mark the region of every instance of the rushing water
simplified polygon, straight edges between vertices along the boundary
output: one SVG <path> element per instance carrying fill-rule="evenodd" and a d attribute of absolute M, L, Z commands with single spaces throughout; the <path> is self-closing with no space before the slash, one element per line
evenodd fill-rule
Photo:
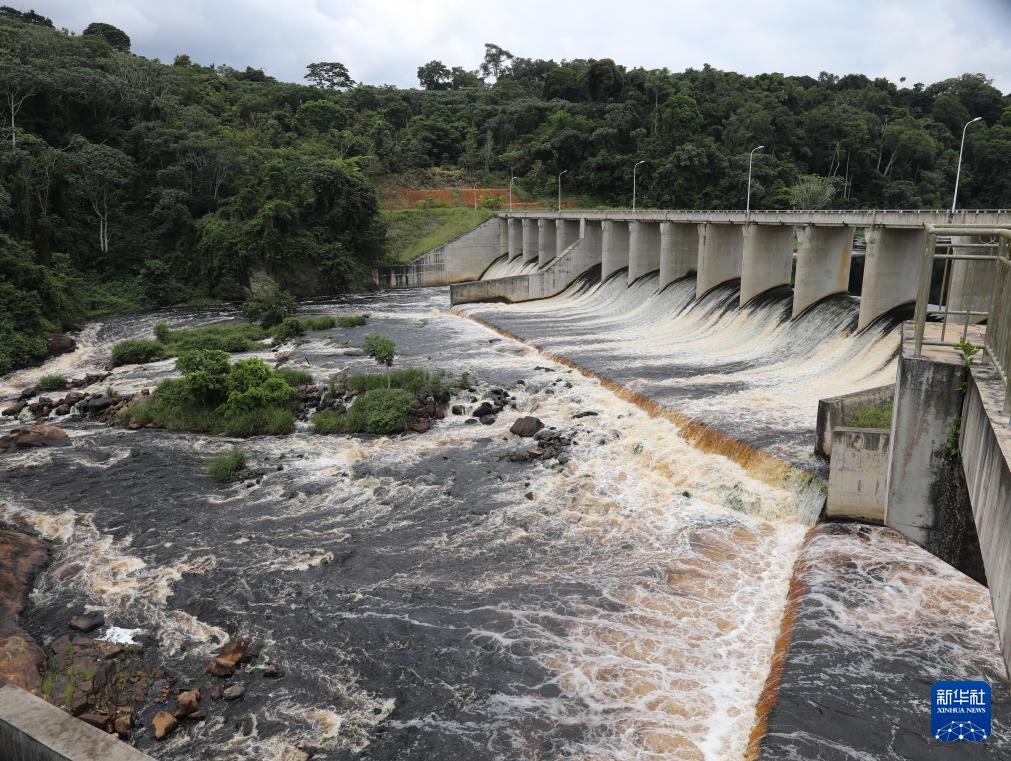
<path fill-rule="evenodd" d="M 312 334 L 295 358 L 319 378 L 368 366 L 336 343 L 377 332 L 397 340 L 401 365 L 436 366 L 511 390 L 516 404 L 489 427 L 450 416 L 425 434 L 390 438 L 295 435 L 244 440 L 68 423 L 72 447 L 6 454 L 0 462 L 0 518 L 60 542 L 34 593 L 26 625 L 40 640 L 64 632 L 68 614 L 84 605 L 104 611 L 109 626 L 143 630 L 139 642 L 166 662 L 181 687 L 213 681 L 202 674 L 203 661 L 230 635 L 252 636 L 263 644 L 258 660 L 235 678 L 248 686 L 243 702 L 211 704 L 207 721 L 187 724 L 161 745 L 138 731 L 136 743 L 158 759 L 277 759 L 289 745 L 311 750 L 315 758 L 608 759 L 742 759 L 781 629 L 795 562 L 818 511 L 817 492 L 771 483 L 725 457 L 690 447 L 674 423 L 619 398 L 599 382 L 447 309 L 446 289 L 391 292 L 306 305 L 306 311 L 331 314 L 368 311 L 368 327 Z M 679 290 L 654 299 L 605 287 L 531 305 L 482 311 L 514 333 L 527 324 L 552 353 L 576 346 L 580 363 L 619 377 L 618 368 L 647 379 L 641 390 L 675 401 L 801 460 L 798 432 L 812 428 L 808 385 L 816 376 L 833 385 L 848 362 L 860 364 L 860 381 L 873 386 L 889 370 L 895 336 L 851 337 L 846 309 L 817 320 L 822 331 L 777 327 L 775 303 L 755 313 L 737 312 L 720 293 L 687 316 L 678 313 Z M 57 367 L 72 377 L 102 366 L 115 339 L 148 333 L 157 320 L 179 327 L 234 316 L 228 307 L 107 320 L 86 328 L 78 352 L 0 381 L 2 397 Z M 993 665 L 997 643 L 985 606 L 978 604 L 933 617 L 932 632 L 953 652 Z M 507 429 L 519 414 L 532 414 L 573 436 L 567 464 L 511 462 L 504 456 L 522 445 Z M 241 445 L 258 477 L 221 487 L 200 472 L 209 455 Z M 906 547 L 922 561 L 915 588 L 986 596 L 978 585 L 953 571 L 936 581 L 925 553 Z M 165 363 L 118 369 L 102 383 L 127 392 L 152 386 L 173 369 Z M 787 386 L 785 356 L 766 359 L 762 349 L 797 348 L 805 388 Z M 885 631 L 910 621 L 908 612 L 882 608 L 864 624 Z M 880 581 L 895 596 L 915 583 L 911 574 Z M 844 572 L 844 552 L 824 553 L 824 573 Z M 895 679 L 923 679 L 909 659 Z M 261 676 L 268 661 L 284 669 L 281 680 Z M 706 329 L 715 336 L 711 352 L 699 348 Z M 993 672 L 994 693 L 1008 686 Z M 141 718 L 163 707 L 150 703 Z"/>

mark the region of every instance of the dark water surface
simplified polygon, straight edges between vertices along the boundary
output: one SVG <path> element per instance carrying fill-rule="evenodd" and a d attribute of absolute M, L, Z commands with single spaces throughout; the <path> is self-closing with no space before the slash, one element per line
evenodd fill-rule
<path fill-rule="evenodd" d="M 596 381 L 448 310 L 447 289 L 425 289 L 312 302 L 304 310 L 321 314 L 371 313 L 368 327 L 312 334 L 294 358 L 321 380 L 340 370 L 375 367 L 339 346 L 373 332 L 391 336 L 401 349 L 400 366 L 421 365 L 474 374 L 484 389 L 508 388 L 516 404 L 487 427 L 451 415 L 426 434 L 395 437 L 316 436 L 306 432 L 244 440 L 66 422 L 72 447 L 14 453 L 0 459 L 0 520 L 29 528 L 57 542 L 52 564 L 36 586 L 26 625 L 40 641 L 65 633 L 67 617 L 85 607 L 104 611 L 109 626 L 135 630 L 145 660 L 164 664 L 179 688 L 215 685 L 202 663 L 231 636 L 249 636 L 262 643 L 256 659 L 232 680 L 248 688 L 242 702 L 206 702 L 207 720 L 187 723 L 160 745 L 139 729 L 134 742 L 157 759 L 278 759 L 295 746 L 323 759 L 742 759 L 779 632 L 794 562 L 814 550 L 804 539 L 817 507 L 787 489 L 769 485 L 723 457 L 691 449 L 672 425 L 614 397 Z M 931 556 L 884 535 L 874 549 L 886 556 L 899 546 L 915 560 L 903 575 L 866 577 L 866 598 L 886 601 L 856 623 L 844 614 L 862 604 L 817 605 L 819 626 L 839 633 L 824 646 L 847 663 L 850 629 L 878 631 L 870 646 L 884 651 L 920 614 L 895 606 L 905 590 L 972 596 L 976 604 L 931 616 L 931 634 L 958 668 L 994 669 L 997 638 L 977 584 L 953 572 L 940 576 Z M 107 320 L 85 329 L 79 352 L 2 381 L 0 396 L 57 367 L 72 378 L 103 364 L 115 339 L 148 333 L 158 319 L 179 327 L 235 316 L 227 307 Z M 574 437 L 568 463 L 512 462 L 505 455 L 530 446 L 507 432 L 519 414 L 532 414 Z M 838 751 L 780 740 L 778 758 L 866 758 L 862 737 L 823 731 Z M 209 456 L 237 446 L 248 452 L 253 478 L 223 487 L 201 473 Z M 152 386 L 172 371 L 172 361 L 119 369 L 102 384 L 129 392 Z M 606 339 L 597 350 L 587 326 L 576 320 L 557 339 L 578 344 L 586 363 L 618 368 Z M 915 691 L 933 671 L 911 656 L 889 667 L 893 689 Z M 784 695 L 804 694 L 826 667 L 813 659 L 784 680 Z M 749 402 L 758 410 L 765 398 L 787 422 L 799 407 L 775 382 Z M 913 724 L 923 707 L 912 697 L 908 703 L 875 707 L 882 722 Z M 787 738 L 804 712 L 787 701 L 769 726 Z M 690 374 L 671 373 L 663 384 L 703 403 Z M 847 574 L 846 552 L 824 552 L 819 566 L 825 574 Z M 705 359 L 699 377 L 743 360 L 729 344 L 720 362 Z M 658 344 L 641 372 L 661 384 L 661 348 Z M 268 662 L 284 671 L 277 680 L 263 676 Z M 140 718 L 165 707 L 151 699 Z M 826 594 L 812 583 L 811 606 Z M 714 394 L 711 410 L 730 409 Z M 989 671 L 996 692 L 1008 685 Z M 646 323 L 635 329 L 652 342 Z M 453 402 L 473 406 L 467 393 Z"/>

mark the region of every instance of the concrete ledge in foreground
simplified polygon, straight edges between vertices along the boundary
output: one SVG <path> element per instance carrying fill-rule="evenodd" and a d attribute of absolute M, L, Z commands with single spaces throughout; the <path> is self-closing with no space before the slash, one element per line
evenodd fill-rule
<path fill-rule="evenodd" d="M 5 761 L 153 761 L 150 756 L 140 752 L 111 735 L 84 722 L 24 690 L 12 685 L 0 686 L 0 757 Z"/>

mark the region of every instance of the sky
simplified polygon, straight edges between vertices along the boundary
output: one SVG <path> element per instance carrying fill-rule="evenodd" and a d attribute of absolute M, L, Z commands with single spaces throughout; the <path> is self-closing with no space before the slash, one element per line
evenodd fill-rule
<path fill-rule="evenodd" d="M 486 41 L 496 43 L 518 56 L 547 59 L 610 58 L 627 67 L 665 68 L 676 71 L 708 65 L 747 74 L 767 72 L 816 76 L 823 70 L 837 74 L 858 73 L 927 84 L 967 72 L 984 72 L 1004 93 L 1011 92 L 1011 0 L 606 0 L 510 0 L 490 3 L 477 0 L 111 0 L 34 0 L 29 4 L 60 27 L 79 32 L 92 20 L 114 24 L 132 37 L 133 52 L 170 63 L 181 52 L 200 64 L 225 64 L 241 69 L 251 65 L 283 81 L 302 81 L 308 62 L 341 61 L 358 82 L 416 87 L 416 67 L 433 59 L 474 70 L 481 61 Z M 17 0 L 6 0 L 19 9 L 30 7 Z"/>

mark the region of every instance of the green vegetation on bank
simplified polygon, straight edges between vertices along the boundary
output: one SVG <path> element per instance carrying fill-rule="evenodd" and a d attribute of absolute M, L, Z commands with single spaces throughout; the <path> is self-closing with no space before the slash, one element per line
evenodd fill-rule
<path fill-rule="evenodd" d="M 216 456 L 210 460 L 207 466 L 207 471 L 210 476 L 223 483 L 235 480 L 239 473 L 246 468 L 247 458 L 246 454 L 239 450 L 235 450 Z"/>
<path fill-rule="evenodd" d="M 42 392 L 61 390 L 65 388 L 69 382 L 66 376 L 55 374 L 50 374 L 41 378 L 37 384 L 38 390 Z"/>
<path fill-rule="evenodd" d="M 183 377 L 161 381 L 148 402 L 131 409 L 124 416 L 122 423 L 143 426 L 152 423 L 165 429 L 218 433 L 239 437 L 263 434 L 283 434 L 293 432 L 295 419 L 292 413 L 296 389 L 259 359 L 246 359 L 229 365 L 227 352 L 197 348 L 186 352 L 177 359 L 176 365 Z"/>
<path fill-rule="evenodd" d="M 475 228 L 493 216 L 495 212 L 487 209 L 451 208 L 414 208 L 384 211 L 381 218 L 387 225 L 386 250 L 389 258 L 397 262 L 406 263 L 429 251 L 454 239 Z"/>
<path fill-rule="evenodd" d="M 341 415 L 332 411 L 323 411 L 313 416 L 312 421 L 313 430 L 317 433 L 353 433 L 390 434 L 405 431 L 410 414 L 418 405 L 418 399 L 411 393 L 403 389 L 393 388 L 377 388 L 357 396 L 345 414 Z"/>
<path fill-rule="evenodd" d="M 844 418 L 843 425 L 850 427 L 887 429 L 891 427 L 891 423 L 893 411 L 893 406 L 890 400 L 876 404 L 865 406 L 856 410 Z"/>
<path fill-rule="evenodd" d="M 342 328 L 350 328 L 363 326 L 367 324 L 369 319 L 369 315 L 348 315 L 337 318 L 337 325 Z"/>
<path fill-rule="evenodd" d="M 521 57 L 490 43 L 476 68 L 433 60 L 417 67 L 421 90 L 355 83 L 339 62 L 308 62 L 308 85 L 278 82 L 260 69 L 200 65 L 181 53 L 168 65 L 130 53 L 129 33 L 97 20 L 88 27 L 100 33 L 74 35 L 43 16 L 5 8 L 0 13 L 0 82 L 6 104 L 0 163 L 0 374 L 44 358 L 46 332 L 71 329 L 89 316 L 205 300 L 240 300 L 264 272 L 297 297 L 367 285 L 369 268 L 389 257 L 404 261 L 464 231 L 488 211 L 425 209 L 420 214 L 392 212 L 381 219 L 375 182 L 427 175 L 461 187 L 514 185 L 526 197 L 553 204 L 558 173 L 565 170 L 565 196 L 583 203 L 628 206 L 633 166 L 636 162 L 640 207 L 717 209 L 743 206 L 749 151 L 756 146 L 751 208 L 944 208 L 951 195 L 963 126 L 973 116 L 983 117 L 967 131 L 959 201 L 964 208 L 1003 208 L 1011 196 L 1011 102 L 982 74 L 967 74 L 928 85 L 849 75 L 786 76 L 776 73 L 746 76 L 706 66 L 681 72 L 626 67 L 610 59 L 543 60 Z M 292 314 L 269 314 L 270 328 Z"/>
<path fill-rule="evenodd" d="M 419 368 L 407 368 L 390 372 L 389 376 L 373 373 L 355 374 L 342 379 L 341 384 L 346 389 L 358 394 L 382 388 L 402 389 L 421 397 L 432 396 L 437 402 L 444 403 L 448 401 L 451 394 L 455 389 L 469 385 L 469 376 L 465 373 L 458 378 L 454 378 L 444 371 L 429 372 Z"/>

